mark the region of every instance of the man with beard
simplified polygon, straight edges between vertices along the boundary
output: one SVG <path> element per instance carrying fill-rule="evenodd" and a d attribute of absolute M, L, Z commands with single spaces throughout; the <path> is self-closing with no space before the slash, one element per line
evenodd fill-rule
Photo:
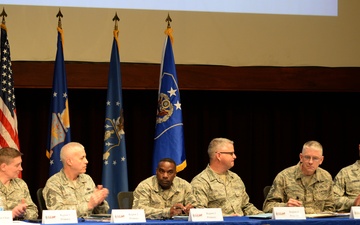
<path fill-rule="evenodd" d="M 109 206 L 105 199 L 109 193 L 108 189 L 104 188 L 100 185 L 96 186 L 92 179 L 89 175 L 85 174 L 88 162 L 85 151 L 84 146 L 76 142 L 70 142 L 62 147 L 60 153 L 60 157 L 64 167 L 57 173 L 50 177 L 47 181 L 43 191 L 43 196 L 48 210 L 67 210 L 76 209 L 78 217 L 88 216 L 91 214 L 100 214 L 107 213 Z"/>
<path fill-rule="evenodd" d="M 222 215 L 227 215 L 238 216 L 259 214 L 264 213 L 257 209 L 253 204 L 249 202 L 249 197 L 245 190 L 245 186 L 241 178 L 235 173 L 229 170 L 234 166 L 234 161 L 236 158 L 233 141 L 225 138 L 215 138 L 210 143 L 208 147 L 208 153 L 210 160 L 209 165 L 199 174 L 192 179 L 191 184 L 193 188 L 193 192 L 200 208 L 222 208 Z"/>
<path fill-rule="evenodd" d="M 146 218 L 151 219 L 164 219 L 179 215 L 189 215 L 190 209 L 196 206 L 196 202 L 192 192 L 191 185 L 185 180 L 176 176 L 176 163 L 171 158 L 164 158 L 159 161 L 156 171 L 156 174 L 140 182 L 133 193 L 134 199 L 132 209 L 144 209 Z"/>
<path fill-rule="evenodd" d="M 333 185 L 332 178 L 329 172 L 319 167 L 322 163 L 324 158 L 322 145 L 316 141 L 308 141 L 303 146 L 302 151 L 299 156 L 300 157 L 300 161 L 297 165 L 287 168 L 279 173 L 275 178 L 263 205 L 263 210 L 266 212 L 272 212 L 273 207 L 299 207 L 301 206 L 305 208 L 305 213 L 310 214 L 334 211 L 334 204 Z"/>

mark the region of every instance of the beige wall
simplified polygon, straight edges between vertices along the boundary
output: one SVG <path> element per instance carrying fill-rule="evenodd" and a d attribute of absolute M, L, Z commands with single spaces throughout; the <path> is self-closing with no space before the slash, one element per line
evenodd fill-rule
<path fill-rule="evenodd" d="M 171 24 L 174 31 L 174 51 L 176 64 L 201 64 L 243 66 L 327 66 L 331 67 L 354 66 L 360 66 L 360 0 L 339 0 L 339 12 L 337 17 L 313 16 L 266 15 L 252 14 L 213 13 L 193 12 L 169 12 L 173 20 Z M 112 40 L 112 33 L 114 26 L 112 19 L 116 11 L 121 20 L 119 24 L 121 62 L 160 63 L 165 34 L 167 11 L 146 11 L 115 9 L 74 8 L 65 7 L 60 9 L 63 14 L 62 23 L 65 34 L 65 41 L 64 52 L 66 61 L 82 61 L 109 62 Z M 56 34 L 57 21 L 56 14 L 60 8 L 54 7 L 15 6 L 5 5 L 5 10 L 8 15 L 6 19 L 11 50 L 12 60 L 41 61 L 53 61 L 55 57 L 57 32 Z"/>

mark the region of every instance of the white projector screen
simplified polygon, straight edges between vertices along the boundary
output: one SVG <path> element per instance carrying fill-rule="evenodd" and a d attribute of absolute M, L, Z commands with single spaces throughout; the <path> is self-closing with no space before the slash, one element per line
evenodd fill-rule
<path fill-rule="evenodd" d="M 242 13 L 278 14 L 305 15 L 336 16 L 338 11 L 337 4 L 337 0 L 124 0 L 120 1 L 108 0 L 34 0 L 2 0 L 3 4 L 23 5 L 44 6 L 71 7 L 86 7 L 103 8 L 126 9 L 162 10 L 181 11 L 219 12 Z"/>

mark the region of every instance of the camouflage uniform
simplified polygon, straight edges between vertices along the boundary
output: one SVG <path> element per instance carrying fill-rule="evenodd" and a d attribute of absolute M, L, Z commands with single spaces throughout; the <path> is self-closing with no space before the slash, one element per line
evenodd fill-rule
<path fill-rule="evenodd" d="M 133 193 L 134 194 L 133 209 L 144 209 L 146 218 L 153 219 L 170 218 L 170 209 L 174 204 L 179 203 L 183 204 L 185 206 L 190 203 L 196 208 L 196 203 L 195 198 L 192 193 L 191 186 L 187 181 L 181 178 L 177 177 L 174 178 L 172 186 L 167 190 L 163 190 L 159 185 L 156 176 L 154 175 L 140 182 L 136 188 Z"/>
<path fill-rule="evenodd" d="M 105 201 L 100 205 L 96 207 L 92 210 L 88 210 L 88 203 L 93 192 L 96 187 L 95 184 L 90 176 L 86 174 L 80 174 L 75 182 L 70 181 L 66 176 L 62 168 L 61 171 L 55 174 L 48 179 L 45 186 L 43 190 L 43 194 L 46 204 L 47 210 L 67 210 L 76 209 L 78 217 L 84 216 L 88 216 L 90 214 L 94 214 L 107 213 L 109 209 L 109 204 Z"/>
<path fill-rule="evenodd" d="M 356 198 L 360 193 L 360 160 L 357 160 L 355 163 L 344 168 L 339 171 L 334 180 L 334 185 L 333 190 L 334 188 L 335 208 L 339 211 L 349 211 L 353 205 Z"/>
<path fill-rule="evenodd" d="M 301 201 L 305 209 L 305 213 L 309 214 L 316 213 L 334 211 L 334 199 L 332 181 L 331 175 L 325 170 L 319 167 L 318 167 L 313 176 L 309 181 L 308 186 L 304 185 L 302 178 L 306 176 L 301 172 L 301 164 L 300 162 L 296 165 L 285 169 L 278 174 L 275 178 L 272 186 L 263 205 L 263 210 L 266 212 L 272 212 L 273 207 L 285 207 L 290 198 Z"/>
<path fill-rule="evenodd" d="M 235 214 L 240 216 L 247 215 L 251 215 L 263 213 L 263 212 L 257 209 L 253 204 L 249 202 L 249 197 L 246 192 L 244 183 L 238 175 L 228 170 L 226 177 L 226 183 L 221 179 L 219 175 L 214 172 L 208 164 L 206 169 L 196 176 L 195 176 L 191 182 L 193 188 L 193 192 L 200 207 L 205 208 L 221 208 L 224 215 L 231 215 Z"/>
<path fill-rule="evenodd" d="M 10 183 L 8 187 L 5 187 L 0 181 L 0 198 L 1 196 L 4 202 L 5 210 L 11 210 L 18 205 L 21 201 L 21 199 L 25 199 L 26 204 L 28 205 L 26 209 L 26 212 L 23 219 L 37 219 L 38 217 L 38 211 L 37 207 L 32 200 L 29 191 L 27 184 L 21 179 L 20 178 L 10 179 Z"/>

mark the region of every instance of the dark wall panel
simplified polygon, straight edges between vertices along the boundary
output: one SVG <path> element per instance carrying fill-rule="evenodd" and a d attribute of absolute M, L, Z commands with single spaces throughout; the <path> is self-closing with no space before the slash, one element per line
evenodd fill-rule
<path fill-rule="evenodd" d="M 205 91 L 181 90 L 181 94 L 187 159 L 188 167 L 177 175 L 189 181 L 208 164 L 207 145 L 213 137 L 226 137 L 235 141 L 235 148 L 237 157 L 233 171 L 239 174 L 244 182 L 251 200 L 257 207 L 261 208 L 263 199 L 262 188 L 271 183 L 277 173 L 287 167 L 297 163 L 303 142 L 314 139 L 323 144 L 325 159 L 322 167 L 326 169 L 334 176 L 343 167 L 354 162 L 358 157 L 359 130 L 360 122 L 358 104 L 360 92 L 289 92 L 267 91 Z M 23 178 L 28 184 L 35 202 L 35 193 L 37 188 L 44 186 L 48 176 L 48 161 L 45 155 L 51 90 L 44 88 L 16 88 L 16 96 L 21 150 L 24 154 L 23 161 Z M 123 90 L 126 139 L 130 190 L 133 190 L 140 181 L 151 175 L 151 164 L 157 97 L 157 90 Z M 102 160 L 106 89 L 69 89 L 69 102 L 72 139 L 85 145 L 89 162 L 87 173 L 93 177 L 96 183 L 101 183 Z"/>

